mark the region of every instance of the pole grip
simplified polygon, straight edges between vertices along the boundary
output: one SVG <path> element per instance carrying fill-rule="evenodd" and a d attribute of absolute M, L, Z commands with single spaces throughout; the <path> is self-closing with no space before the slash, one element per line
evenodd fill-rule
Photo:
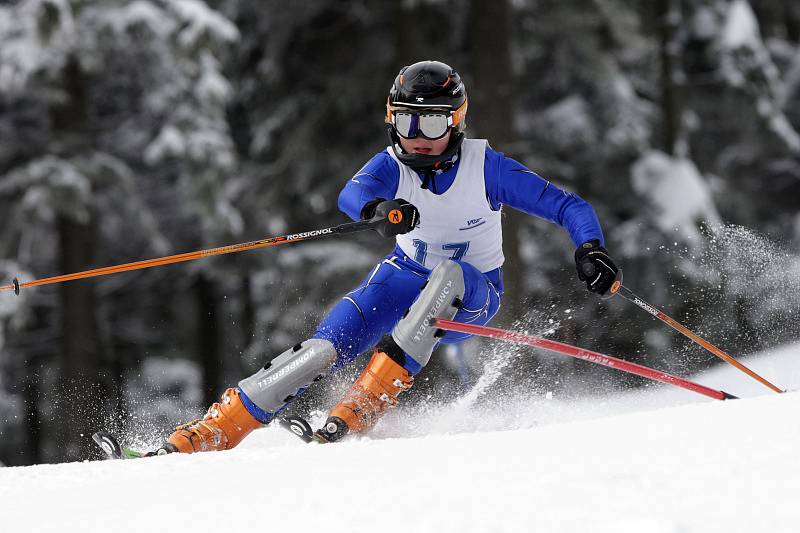
<path fill-rule="evenodd" d="M 622 286 L 623 272 L 620 267 L 617 272 L 614 280 L 610 288 L 605 294 L 601 295 L 601 299 L 607 300 L 611 298 L 616 295 L 619 290 Z"/>
<path fill-rule="evenodd" d="M 369 220 L 364 220 L 347 223 L 334 227 L 333 232 L 339 234 L 344 234 L 356 232 L 361 231 L 372 228 L 376 223 L 374 219 Z"/>
<path fill-rule="evenodd" d="M 600 295 L 601 299 L 609 299 L 615 295 L 622 285 L 623 274 L 621 268 L 618 269 L 612 284 L 608 291 L 604 294 Z M 595 265 L 591 263 L 584 263 L 581 267 L 583 274 L 590 278 L 596 275 L 597 269 Z"/>

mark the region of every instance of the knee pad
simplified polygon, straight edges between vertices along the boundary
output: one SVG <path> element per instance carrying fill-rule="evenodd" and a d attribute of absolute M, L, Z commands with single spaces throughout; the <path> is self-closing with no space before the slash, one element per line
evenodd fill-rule
<path fill-rule="evenodd" d="M 417 299 L 405 315 L 394 328 L 392 337 L 400 348 L 422 366 L 427 365 L 433 350 L 438 341 L 437 329 L 429 324 L 433 318 L 452 319 L 462 304 L 465 292 L 464 276 L 460 265 L 448 259 L 435 267 Z"/>
<path fill-rule="evenodd" d="M 322 339 L 309 339 L 287 350 L 268 363 L 255 374 L 239 382 L 239 387 L 256 406 L 269 413 L 275 413 L 281 409 L 301 391 L 327 374 L 336 360 L 337 353 L 332 343 Z"/>

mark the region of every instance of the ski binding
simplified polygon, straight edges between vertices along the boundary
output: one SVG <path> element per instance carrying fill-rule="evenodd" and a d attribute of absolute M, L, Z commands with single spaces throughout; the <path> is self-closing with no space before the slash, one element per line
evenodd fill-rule
<path fill-rule="evenodd" d="M 293 415 L 289 415 L 278 418 L 279 423 L 281 427 L 288 430 L 305 442 L 308 443 L 318 440 L 315 437 L 315 433 L 308 422 L 304 418 Z"/>

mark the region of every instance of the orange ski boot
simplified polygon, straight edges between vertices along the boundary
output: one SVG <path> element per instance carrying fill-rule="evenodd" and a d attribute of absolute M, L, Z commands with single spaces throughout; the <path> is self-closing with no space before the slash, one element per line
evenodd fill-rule
<path fill-rule="evenodd" d="M 324 426 L 315 433 L 319 440 L 331 442 L 341 439 L 349 432 L 361 433 L 371 429 L 380 419 L 387 410 L 396 406 L 398 402 L 397 398 L 400 393 L 409 389 L 413 384 L 413 378 L 408 371 L 382 351 L 376 348 L 372 357 L 365 369 L 344 398 L 332 410 Z"/>
<path fill-rule="evenodd" d="M 188 453 L 225 450 L 233 448 L 253 430 L 264 425 L 256 420 L 247 410 L 241 401 L 239 388 L 228 388 L 222 396 L 220 401 L 213 404 L 203 418 L 177 427 L 175 431 L 168 439 L 168 443 L 175 447 L 178 452 Z"/>

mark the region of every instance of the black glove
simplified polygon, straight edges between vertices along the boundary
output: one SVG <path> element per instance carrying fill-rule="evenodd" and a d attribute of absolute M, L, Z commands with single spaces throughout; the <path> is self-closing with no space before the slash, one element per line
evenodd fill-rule
<path fill-rule="evenodd" d="M 589 291 L 603 295 L 611 288 L 617 278 L 618 268 L 608 254 L 607 250 L 600 245 L 599 241 L 595 239 L 584 243 L 575 251 L 575 259 L 578 275 L 581 281 L 585 281 Z"/>
<path fill-rule="evenodd" d="M 404 199 L 386 200 L 382 198 L 377 198 L 364 205 L 361 212 L 362 220 L 368 220 L 372 223 L 372 227 L 384 238 L 406 233 L 414 229 L 419 224 L 419 213 L 417 208 Z"/>

